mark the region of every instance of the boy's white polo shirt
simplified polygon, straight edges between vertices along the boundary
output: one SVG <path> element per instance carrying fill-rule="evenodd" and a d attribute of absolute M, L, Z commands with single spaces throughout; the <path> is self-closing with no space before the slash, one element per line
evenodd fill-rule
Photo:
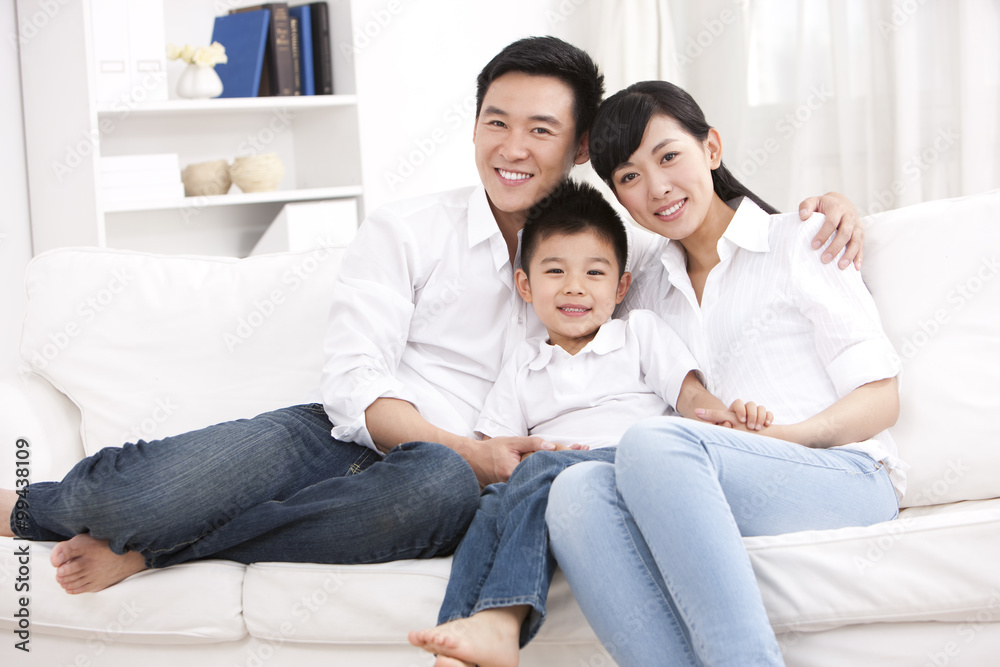
<path fill-rule="evenodd" d="M 561 444 L 581 444 L 596 448 L 617 444 L 625 430 L 640 419 L 673 413 L 682 382 L 690 370 L 699 370 L 696 361 L 678 336 L 661 318 L 648 311 L 632 311 L 627 320 L 613 319 L 602 325 L 594 339 L 574 356 L 543 338 L 525 341 L 504 366 L 487 400 L 475 430 L 490 437 L 534 435 Z"/>

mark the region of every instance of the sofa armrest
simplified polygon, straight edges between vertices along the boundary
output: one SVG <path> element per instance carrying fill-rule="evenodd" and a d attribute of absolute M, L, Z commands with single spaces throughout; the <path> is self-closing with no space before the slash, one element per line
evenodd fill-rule
<path fill-rule="evenodd" d="M 85 455 L 80 435 L 80 412 L 72 402 L 43 378 L 26 370 L 19 376 L 0 378 L 0 488 L 10 488 L 15 478 L 17 442 L 21 438 L 29 441 L 29 468 L 31 481 L 58 480 Z"/>

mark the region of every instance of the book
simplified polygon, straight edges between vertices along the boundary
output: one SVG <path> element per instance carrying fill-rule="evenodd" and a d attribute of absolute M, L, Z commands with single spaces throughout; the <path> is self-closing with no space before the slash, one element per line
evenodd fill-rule
<path fill-rule="evenodd" d="M 132 101 L 136 99 L 163 101 L 167 99 L 167 84 L 163 8 L 162 0 L 93 0 L 90 6 L 92 29 L 96 101 L 103 102 Z"/>
<path fill-rule="evenodd" d="M 215 69 L 223 84 L 223 93 L 218 97 L 229 98 L 258 96 L 264 62 L 264 57 L 271 11 L 265 9 L 216 17 L 212 35 L 212 41 L 218 41 L 225 47 L 228 62 L 216 65 Z"/>
<path fill-rule="evenodd" d="M 293 80 L 294 84 L 293 89 L 295 95 L 302 95 L 302 84 L 300 64 L 300 52 L 299 29 L 298 19 L 294 15 L 290 15 L 291 45 L 293 65 Z"/>
<path fill-rule="evenodd" d="M 117 156 L 101 156 L 100 161 L 100 169 L 102 173 L 121 171 L 133 171 L 137 172 L 148 171 L 171 170 L 177 174 L 177 179 L 179 183 L 180 166 L 179 157 L 177 153 L 163 153 L 159 154 L 137 154 Z"/>
<path fill-rule="evenodd" d="M 355 235 L 358 224 L 356 199 L 347 199 L 325 200 L 310 202 L 293 202 L 287 203 L 255 245 L 249 255 L 256 255 L 292 251 L 298 251 L 321 247 L 345 247 Z"/>
<path fill-rule="evenodd" d="M 270 15 L 264 59 L 265 64 L 261 79 L 258 96 L 294 96 L 294 72 L 291 45 L 291 32 L 288 2 L 274 2 L 229 10 L 231 15 L 253 11 L 270 10 Z"/>
<path fill-rule="evenodd" d="M 329 9 L 326 1 L 309 3 L 312 32 L 313 64 L 315 79 L 315 94 L 324 95 L 333 95 L 333 80 L 332 57 L 329 27 Z"/>
<path fill-rule="evenodd" d="M 301 94 L 306 95 L 314 95 L 316 91 L 313 61 L 313 50 L 312 33 L 311 12 L 308 6 L 302 5 L 289 8 L 290 15 L 297 20 L 297 30 L 299 53 L 298 59 L 301 82 Z"/>

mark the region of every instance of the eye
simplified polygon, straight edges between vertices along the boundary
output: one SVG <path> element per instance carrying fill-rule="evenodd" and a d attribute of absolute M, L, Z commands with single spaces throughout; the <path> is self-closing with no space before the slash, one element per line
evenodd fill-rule
<path fill-rule="evenodd" d="M 505 128 L 506 126 L 503 121 L 494 119 L 495 120 L 487 120 L 484 124 L 495 127 L 500 128 Z"/>
<path fill-rule="evenodd" d="M 626 184 L 631 181 L 638 177 L 638 174 L 634 172 L 626 172 L 628 173 L 621 174 L 618 179 L 618 184 Z"/>
<path fill-rule="evenodd" d="M 542 127 L 538 127 L 531 130 L 531 132 L 539 134 L 552 134 L 551 130 L 547 128 Z"/>
<path fill-rule="evenodd" d="M 592 269 L 588 271 L 588 275 L 593 276 L 602 276 L 606 273 L 602 270 L 596 269 Z"/>
<path fill-rule="evenodd" d="M 561 274 L 563 273 L 562 269 L 556 268 L 550 268 L 545 271 L 545 273 L 550 274 Z"/>
<path fill-rule="evenodd" d="M 661 160 L 661 162 L 668 162 L 674 159 L 678 154 L 677 152 L 669 152 L 665 154 Z"/>

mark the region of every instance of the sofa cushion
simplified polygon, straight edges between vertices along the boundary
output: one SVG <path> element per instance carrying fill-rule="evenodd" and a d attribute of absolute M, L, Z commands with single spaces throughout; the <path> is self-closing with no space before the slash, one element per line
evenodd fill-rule
<path fill-rule="evenodd" d="M 93 594 L 69 595 L 55 582 L 55 570 L 48 561 L 53 543 L 15 541 L 9 538 L 0 538 L 0 581 L 4 582 L 4 604 L 9 612 L 0 617 L 0 627 L 9 638 L 15 626 L 13 603 L 19 600 L 12 583 L 19 567 L 17 551 L 25 546 L 29 549 L 30 591 L 28 607 L 31 633 L 56 634 L 85 639 L 92 655 L 99 655 L 111 644 L 118 642 L 162 644 L 220 642 L 236 640 L 248 634 L 242 616 L 242 588 L 245 566 L 227 561 L 205 561 L 185 564 L 161 570 L 139 573 L 110 588 Z"/>
<path fill-rule="evenodd" d="M 1000 606 L 1000 500 L 963 502 L 949 506 L 905 510 L 898 520 L 867 527 L 797 533 L 744 539 L 773 625 L 778 633 L 815 632 L 837 627 L 876 622 L 962 621 L 982 610 L 995 612 Z M 244 615 L 250 635 L 270 641 L 344 644 L 405 642 L 407 632 L 434 624 L 450 570 L 450 559 L 400 561 L 374 565 L 336 565 L 261 563 L 248 566 L 244 587 Z M 556 576 L 549 597 L 549 621 L 543 627 L 536 641 L 572 643 L 592 641 L 594 637 L 560 572 Z"/>
<path fill-rule="evenodd" d="M 28 304 L 21 345 L 21 357 L 80 407 L 82 440 L 87 453 L 141 439 L 150 440 L 304 401 L 318 383 L 323 360 L 322 343 L 331 297 L 331 286 L 343 250 L 323 247 L 315 250 L 242 259 L 168 256 L 100 249 L 60 249 L 41 254 L 29 264 L 26 281 Z"/>
<path fill-rule="evenodd" d="M 869 219 L 863 276 L 876 301 L 887 334 L 901 357 L 901 413 L 897 424 L 891 430 L 904 460 L 911 465 L 903 506 L 939 504 L 962 500 L 1000 497 L 1000 448 L 994 411 L 1000 399 L 1000 189 L 986 194 L 919 204 L 875 215 Z"/>

